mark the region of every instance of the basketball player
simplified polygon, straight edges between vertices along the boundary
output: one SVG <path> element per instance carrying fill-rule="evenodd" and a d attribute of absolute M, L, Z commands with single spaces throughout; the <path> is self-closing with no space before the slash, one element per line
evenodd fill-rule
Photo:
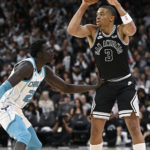
<path fill-rule="evenodd" d="M 45 79 L 49 85 L 53 86 L 66 93 L 70 93 L 85 92 L 89 90 L 94 90 L 100 86 L 101 81 L 99 80 L 97 85 L 76 85 L 68 84 L 52 72 L 51 68 L 45 65 L 46 64 L 51 61 L 54 55 L 54 52 L 48 45 L 45 40 L 38 40 L 32 44 L 30 49 L 32 57 L 24 60 L 18 63 L 14 68 L 11 74 L 8 79 L 0 87 L 0 123 L 10 136 L 14 137 L 17 141 L 16 143 L 15 150 L 29 150 L 39 150 L 42 146 L 41 142 L 39 141 L 33 128 L 30 123 L 25 117 L 22 112 L 22 108 L 27 104 L 32 97 L 38 87 L 43 79 Z"/>
<path fill-rule="evenodd" d="M 139 120 L 139 110 L 137 94 L 135 88 L 135 81 L 131 75 L 128 64 L 128 54 L 127 52 L 129 48 L 129 36 L 133 36 L 136 31 L 136 27 L 132 19 L 128 13 L 123 9 L 120 3 L 116 0 L 107 0 L 110 5 L 106 5 L 99 8 L 97 12 L 96 25 L 90 24 L 84 25 L 80 25 L 83 16 L 85 12 L 89 6 L 98 2 L 98 0 L 82 0 L 82 4 L 73 17 L 67 29 L 68 33 L 74 36 L 81 38 L 88 37 L 89 44 L 95 58 L 95 61 L 99 71 L 100 76 L 105 82 L 100 88 L 96 90 L 96 95 L 93 101 L 92 114 L 92 122 L 90 142 L 90 150 L 102 150 L 102 134 L 106 120 L 110 118 L 110 113 L 116 99 L 117 99 L 119 110 L 119 116 L 124 118 L 129 131 L 132 138 L 133 146 L 133 150 L 146 150 L 144 139 L 142 133 L 141 135 Z M 119 12 L 120 16 L 122 20 L 122 24 L 118 26 L 115 25 L 114 22 L 116 18 L 116 10 Z M 115 10 L 112 6 L 116 8 Z"/>

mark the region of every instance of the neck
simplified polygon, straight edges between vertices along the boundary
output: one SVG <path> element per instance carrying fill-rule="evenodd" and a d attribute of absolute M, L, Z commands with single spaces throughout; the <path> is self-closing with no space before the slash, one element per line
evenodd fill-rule
<path fill-rule="evenodd" d="M 45 64 L 45 62 L 44 61 L 39 59 L 40 58 L 35 58 L 36 68 L 37 66 L 37 69 L 38 73 Z"/>
<path fill-rule="evenodd" d="M 102 32 L 106 34 L 107 35 L 109 35 L 113 30 L 113 28 L 114 24 L 110 24 L 106 26 L 102 26 L 101 28 Z"/>

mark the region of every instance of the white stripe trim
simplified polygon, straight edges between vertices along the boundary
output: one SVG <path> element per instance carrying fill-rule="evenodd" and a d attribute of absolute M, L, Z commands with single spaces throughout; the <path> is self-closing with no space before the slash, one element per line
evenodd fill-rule
<path fill-rule="evenodd" d="M 109 37 L 115 32 L 116 26 L 114 24 L 112 32 L 108 35 L 106 34 L 101 30 L 102 33 L 104 37 Z"/>
<path fill-rule="evenodd" d="M 122 110 L 124 111 L 119 111 L 119 114 L 126 113 L 130 113 L 134 110 Z"/>
<path fill-rule="evenodd" d="M 133 110 L 137 115 L 138 117 L 139 115 L 139 103 L 137 93 L 136 91 L 135 95 L 130 103 Z"/>
<path fill-rule="evenodd" d="M 110 114 L 109 113 L 99 112 L 93 111 L 93 113 L 91 114 L 96 115 L 102 115 L 103 116 L 104 115 L 110 117 Z"/>
<path fill-rule="evenodd" d="M 109 117 L 104 116 L 92 115 L 94 119 L 95 118 L 104 119 L 109 120 Z"/>
<path fill-rule="evenodd" d="M 131 116 L 132 111 L 130 114 L 127 114 L 119 115 L 119 118 Z"/>
<path fill-rule="evenodd" d="M 118 79 L 112 79 L 106 81 L 112 82 L 116 82 L 124 80 L 130 77 L 131 75 L 131 73 L 127 75 Z"/>
<path fill-rule="evenodd" d="M 137 117 L 138 116 L 140 115 L 132 110 L 132 112 L 128 114 L 125 114 L 119 115 L 119 118 L 132 116 L 131 115 L 133 111 Z"/>
<path fill-rule="evenodd" d="M 133 98 L 130 103 L 132 108 L 134 111 L 134 112 L 138 112 L 137 111 L 133 103 L 135 101 L 137 94 L 136 92 Z"/>

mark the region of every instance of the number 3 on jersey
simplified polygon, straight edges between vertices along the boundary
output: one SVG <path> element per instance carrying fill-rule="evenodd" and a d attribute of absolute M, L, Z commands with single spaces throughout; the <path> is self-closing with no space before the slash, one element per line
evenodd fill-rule
<path fill-rule="evenodd" d="M 106 62 L 110 62 L 113 61 L 113 51 L 110 49 L 105 49 L 104 52 L 106 55 L 105 60 Z"/>
<path fill-rule="evenodd" d="M 24 99 L 23 100 L 23 101 L 28 102 L 29 102 L 30 98 L 32 98 L 32 97 L 35 92 L 34 90 L 30 90 L 28 95 L 26 95 Z"/>

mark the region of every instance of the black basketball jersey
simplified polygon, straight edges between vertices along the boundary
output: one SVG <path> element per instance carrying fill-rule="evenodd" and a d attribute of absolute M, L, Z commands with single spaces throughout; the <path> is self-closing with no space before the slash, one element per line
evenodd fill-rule
<path fill-rule="evenodd" d="M 96 64 L 100 73 L 101 78 L 105 80 L 106 80 L 123 77 L 129 74 L 130 72 L 129 66 L 128 63 L 128 51 L 129 47 L 128 44 L 123 41 L 120 37 L 117 30 L 117 27 L 114 25 L 112 33 L 108 35 L 104 34 L 99 28 L 98 30 L 95 37 L 93 45 L 91 48 L 92 51 L 95 58 Z"/>

